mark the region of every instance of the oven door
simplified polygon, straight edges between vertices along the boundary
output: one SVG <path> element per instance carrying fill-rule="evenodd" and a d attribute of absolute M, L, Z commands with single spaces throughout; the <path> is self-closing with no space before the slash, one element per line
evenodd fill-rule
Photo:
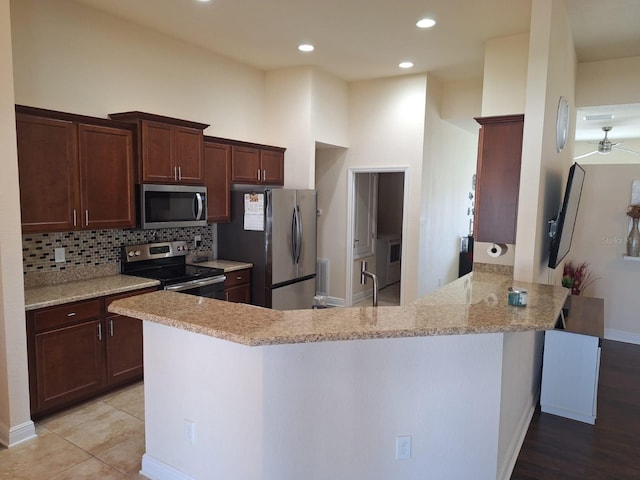
<path fill-rule="evenodd" d="M 172 291 L 209 298 L 224 300 L 224 282 L 226 278 L 224 275 L 214 277 L 195 280 L 187 282 L 165 286 L 164 289 L 168 291 Z"/>

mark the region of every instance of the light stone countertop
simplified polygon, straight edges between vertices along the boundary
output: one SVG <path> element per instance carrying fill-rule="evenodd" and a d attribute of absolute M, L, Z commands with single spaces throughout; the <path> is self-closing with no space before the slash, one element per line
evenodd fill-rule
<path fill-rule="evenodd" d="M 252 263 L 234 261 L 218 259 L 199 263 L 189 262 L 192 265 L 208 267 L 213 268 L 220 268 L 224 269 L 225 273 L 245 269 L 254 267 Z"/>
<path fill-rule="evenodd" d="M 106 276 L 33 288 L 25 289 L 25 311 L 83 300 L 150 287 L 159 286 L 160 281 L 127 275 L 116 274 Z"/>
<path fill-rule="evenodd" d="M 173 292 L 161 291 L 115 301 L 109 307 L 109 311 L 250 346 L 269 345 L 345 340 L 504 332 L 552 330 L 569 291 L 562 287 L 513 281 L 509 276 L 491 273 L 473 272 L 406 306 L 369 307 L 279 311 L 244 304 L 232 303 Z M 507 291 L 509 287 L 529 290 L 528 305 L 524 307 L 515 307 L 507 305 Z"/>

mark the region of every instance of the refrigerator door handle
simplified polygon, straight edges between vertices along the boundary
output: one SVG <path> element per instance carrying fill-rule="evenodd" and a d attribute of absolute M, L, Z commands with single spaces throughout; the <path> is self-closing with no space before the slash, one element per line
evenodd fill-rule
<path fill-rule="evenodd" d="M 299 205 L 296 205 L 297 225 L 297 244 L 296 263 L 300 262 L 301 251 L 302 247 L 303 235 L 303 230 L 302 219 L 300 215 Z"/>
<path fill-rule="evenodd" d="M 291 252 L 293 263 L 296 263 L 297 247 L 297 218 L 296 209 L 295 206 L 292 213 L 291 228 Z"/>

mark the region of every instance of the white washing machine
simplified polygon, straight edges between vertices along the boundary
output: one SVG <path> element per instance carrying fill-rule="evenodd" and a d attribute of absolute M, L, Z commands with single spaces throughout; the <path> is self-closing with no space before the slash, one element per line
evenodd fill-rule
<path fill-rule="evenodd" d="M 392 284 L 400 281 L 401 263 L 401 238 L 399 235 L 379 234 L 376 243 L 376 258 L 378 283 L 380 289 Z"/>

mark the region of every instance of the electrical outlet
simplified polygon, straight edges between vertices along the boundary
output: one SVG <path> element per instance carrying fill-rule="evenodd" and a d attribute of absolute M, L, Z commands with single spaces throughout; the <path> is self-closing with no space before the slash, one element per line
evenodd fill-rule
<path fill-rule="evenodd" d="M 194 244 L 197 248 L 198 247 L 200 246 L 202 242 L 202 238 L 201 235 L 195 235 L 194 238 Z"/>
<path fill-rule="evenodd" d="M 185 419 L 184 422 L 184 440 L 190 444 L 195 446 L 196 440 L 195 425 L 193 421 Z"/>
<path fill-rule="evenodd" d="M 396 448 L 395 457 L 397 460 L 404 459 L 409 459 L 411 456 L 411 436 L 400 436 L 396 438 Z"/>
<path fill-rule="evenodd" d="M 56 247 L 54 250 L 54 259 L 56 263 L 63 263 L 66 261 L 65 256 L 65 248 L 63 247 Z"/>

